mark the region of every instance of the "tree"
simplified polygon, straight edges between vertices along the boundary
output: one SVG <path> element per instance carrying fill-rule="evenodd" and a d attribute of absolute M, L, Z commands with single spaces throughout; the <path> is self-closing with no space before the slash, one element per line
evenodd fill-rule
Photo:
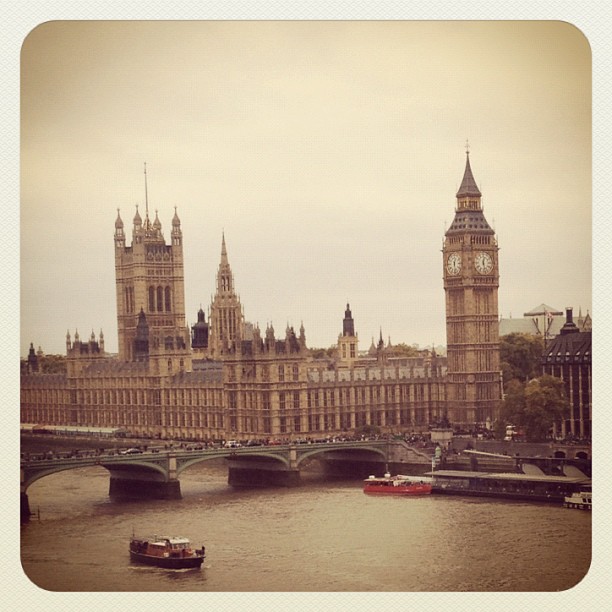
<path fill-rule="evenodd" d="M 39 358 L 39 368 L 41 372 L 50 374 L 65 373 L 67 369 L 66 366 L 66 356 L 50 354 L 48 355 L 44 355 Z"/>
<path fill-rule="evenodd" d="M 509 382 L 505 397 L 502 405 L 501 416 L 502 425 L 513 424 L 518 426 L 524 430 L 528 441 L 539 441 L 547 439 L 553 424 L 565 418 L 569 410 L 569 405 L 565 395 L 563 380 L 547 375 L 537 378 L 533 379 L 526 384 L 516 379 Z"/>
<path fill-rule="evenodd" d="M 66 362 L 66 357 L 63 355 L 58 355 L 51 354 L 47 355 L 42 355 L 38 356 L 38 372 L 46 374 L 61 374 L 66 373 L 67 369 Z M 28 372 L 28 359 L 20 359 L 20 371 L 24 373 Z"/>
<path fill-rule="evenodd" d="M 393 344 L 390 350 L 390 353 L 395 356 L 402 357 L 419 357 L 420 351 L 416 347 L 408 345 L 404 343 Z"/>
<path fill-rule="evenodd" d="M 324 348 L 310 348 L 311 355 L 314 359 L 318 359 L 333 358 L 334 355 L 337 349 L 337 345 L 333 345 L 326 349 Z"/>
<path fill-rule="evenodd" d="M 564 384 L 561 379 L 549 375 L 545 375 L 529 382 L 525 388 L 525 422 L 526 432 L 529 440 L 542 440 L 547 438 L 550 430 L 555 422 L 559 422 L 569 414 L 569 403 L 566 397 Z"/>
<path fill-rule="evenodd" d="M 525 382 L 538 376 L 541 372 L 540 361 L 544 349 L 542 337 L 519 333 L 511 333 L 500 338 L 500 354 L 501 368 L 503 373 L 504 391 L 507 391 L 509 383 L 513 380 L 517 380 Z"/>
<path fill-rule="evenodd" d="M 525 411 L 525 384 L 517 379 L 513 379 L 508 383 L 501 409 L 501 417 L 504 427 L 508 424 L 517 424 L 521 421 Z"/>

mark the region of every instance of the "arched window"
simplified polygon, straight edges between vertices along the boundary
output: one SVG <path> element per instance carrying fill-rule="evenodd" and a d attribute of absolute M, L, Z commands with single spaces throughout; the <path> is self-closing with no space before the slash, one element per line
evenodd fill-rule
<path fill-rule="evenodd" d="M 165 309 L 167 312 L 171 311 L 171 296 L 170 287 L 166 287 L 165 290 Z"/>
<path fill-rule="evenodd" d="M 162 313 L 163 309 L 163 289 L 160 285 L 157 288 L 157 311 Z"/>
<path fill-rule="evenodd" d="M 152 287 L 149 287 L 149 312 L 154 312 L 155 310 L 155 296 L 154 287 L 150 286 Z"/>

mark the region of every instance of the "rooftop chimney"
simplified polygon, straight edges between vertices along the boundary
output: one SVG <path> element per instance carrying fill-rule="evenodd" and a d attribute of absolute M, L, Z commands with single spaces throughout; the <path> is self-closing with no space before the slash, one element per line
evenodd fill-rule
<path fill-rule="evenodd" d="M 562 328 L 561 327 L 560 334 L 562 335 L 579 332 L 579 329 L 573 321 L 573 307 L 566 307 L 566 321 Z"/>

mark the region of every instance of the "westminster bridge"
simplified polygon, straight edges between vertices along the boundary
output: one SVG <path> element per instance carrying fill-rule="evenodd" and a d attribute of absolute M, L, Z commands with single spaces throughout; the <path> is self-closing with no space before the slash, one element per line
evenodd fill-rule
<path fill-rule="evenodd" d="M 383 467 L 390 462 L 407 462 L 425 467 L 431 464 L 432 449 L 417 449 L 410 447 L 403 441 L 373 440 L 251 446 L 232 448 L 208 448 L 196 449 L 176 448 L 160 450 L 152 449 L 135 454 L 85 452 L 77 456 L 68 457 L 43 455 L 22 457 L 20 468 L 21 508 L 22 515 L 30 515 L 27 493 L 28 487 L 39 479 L 52 474 L 67 470 L 97 466 L 105 468 L 110 474 L 109 496 L 116 498 L 142 498 L 177 499 L 181 497 L 179 474 L 191 466 L 205 461 L 222 458 L 227 459 L 229 469 L 228 484 L 238 486 L 279 485 L 297 487 L 300 483 L 300 469 L 306 460 L 316 458 L 337 463 L 355 464 L 361 462 L 368 464 L 376 463 Z"/>
<path fill-rule="evenodd" d="M 189 448 L 151 449 L 135 454 L 85 451 L 76 456 L 40 455 L 22 456 L 20 470 L 21 515 L 30 516 L 27 490 L 30 485 L 43 477 L 66 470 L 98 466 L 108 469 L 110 477 L 109 496 L 115 498 L 142 498 L 177 499 L 181 497 L 179 476 L 186 468 L 208 460 L 223 458 L 228 462 L 228 484 L 236 486 L 262 486 L 269 485 L 298 486 L 300 482 L 300 470 L 308 459 L 319 459 L 330 473 L 355 473 L 355 467 L 361 465 L 381 473 L 389 467 L 393 472 L 422 474 L 431 468 L 435 447 L 423 445 L 410 445 L 404 440 L 377 439 L 299 444 L 294 443 L 230 448 Z M 574 465 L 590 474 L 591 447 L 554 444 L 472 443 L 477 450 L 465 450 L 459 439 L 452 441 L 452 449 L 437 460 L 448 469 L 474 469 L 482 471 L 521 471 L 520 464 L 531 463 L 548 472 L 562 470 L 564 465 Z"/>

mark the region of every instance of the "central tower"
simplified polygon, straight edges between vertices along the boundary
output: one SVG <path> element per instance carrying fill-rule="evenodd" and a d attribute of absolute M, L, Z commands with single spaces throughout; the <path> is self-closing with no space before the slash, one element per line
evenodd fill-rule
<path fill-rule="evenodd" d="M 448 368 L 447 373 L 447 395 L 448 417 L 455 425 L 471 426 L 475 423 L 491 423 L 497 418 L 501 396 L 501 375 L 500 371 L 498 298 L 499 276 L 498 246 L 494 231 L 486 221 L 481 204 L 481 194 L 473 177 L 468 150 L 465 169 L 461 185 L 456 195 L 457 201 L 454 220 L 445 235 L 443 250 L 443 269 L 445 294 Z"/>
<path fill-rule="evenodd" d="M 228 259 L 224 233 L 222 234 L 221 259 L 217 274 L 217 283 L 216 292 L 211 305 L 209 324 L 210 333 L 209 340 L 209 353 L 212 358 L 219 359 L 223 353 L 232 352 L 238 349 L 243 338 L 243 330 L 244 320 L 241 303 L 235 291 L 233 274 Z"/>

